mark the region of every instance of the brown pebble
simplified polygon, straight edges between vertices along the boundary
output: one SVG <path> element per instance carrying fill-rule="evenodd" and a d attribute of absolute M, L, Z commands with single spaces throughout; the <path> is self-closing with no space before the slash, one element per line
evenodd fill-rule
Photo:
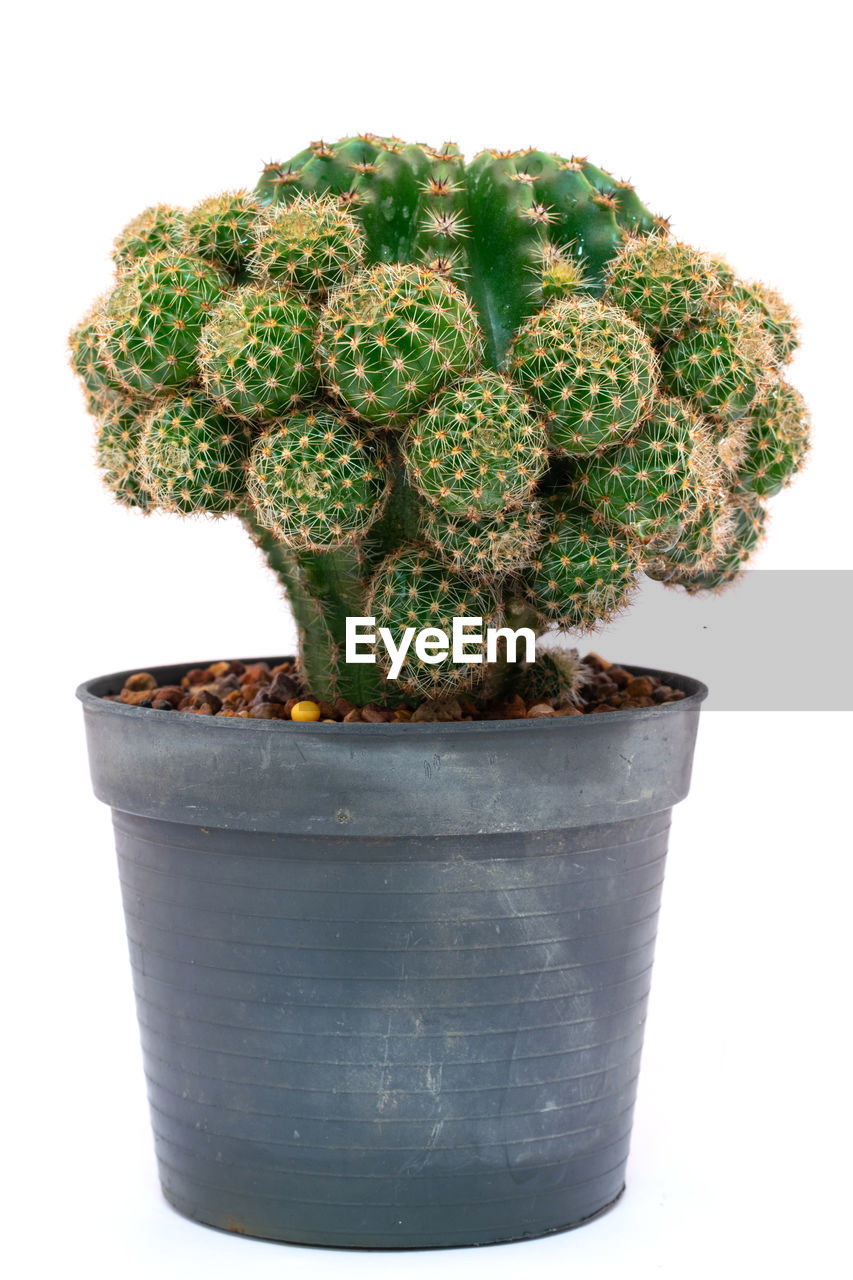
<path fill-rule="evenodd" d="M 462 720 L 462 708 L 456 699 L 442 701 L 438 700 L 429 700 L 420 705 L 413 713 L 411 719 L 412 723 L 444 723 Z"/>
<path fill-rule="evenodd" d="M 553 707 L 546 703 L 539 703 L 528 709 L 527 714 L 527 718 L 536 718 L 553 717 L 556 713 Z"/>
<path fill-rule="evenodd" d="M 371 723 L 381 723 L 385 722 L 385 715 L 383 711 L 371 703 L 362 708 L 361 717 L 364 722 Z"/>
<path fill-rule="evenodd" d="M 555 713 L 558 716 L 569 716 L 582 715 L 583 713 L 579 708 L 572 705 L 569 705 L 564 707 L 557 709 Z"/>
<path fill-rule="evenodd" d="M 253 704 L 248 713 L 250 718 L 267 719 L 282 719 L 286 718 L 284 708 L 281 704 L 267 701 L 262 703 Z"/>
<path fill-rule="evenodd" d="M 625 686 L 625 691 L 628 696 L 633 697 L 650 697 L 654 690 L 654 682 L 647 676 L 641 676 L 637 677 L 632 677 Z"/>
<path fill-rule="evenodd" d="M 362 722 L 362 716 L 358 707 L 353 707 L 344 717 L 343 722 L 347 723 Z"/>
<path fill-rule="evenodd" d="M 215 679 L 225 676 L 229 673 L 229 663 L 226 661 L 220 661 L 212 664 L 208 669 L 210 676 Z"/>
<path fill-rule="evenodd" d="M 601 703 L 592 707 L 591 711 L 593 714 L 598 713 L 615 711 L 618 709 L 606 703 Z"/>
<path fill-rule="evenodd" d="M 207 673 L 207 669 L 195 668 L 187 672 L 181 681 L 181 686 L 186 689 L 205 683 L 208 677 Z"/>
<path fill-rule="evenodd" d="M 245 666 L 240 660 L 233 660 L 228 664 L 229 674 L 239 677 L 241 675 L 245 672 Z"/>
<path fill-rule="evenodd" d="M 630 673 L 622 667 L 615 665 L 611 665 L 607 672 L 608 678 L 616 683 L 620 688 L 624 688 L 632 678 Z"/>
<path fill-rule="evenodd" d="M 130 692 L 137 692 L 155 689 L 157 686 L 156 678 L 148 672 L 138 672 L 128 677 L 124 685 L 124 689 Z"/>
<path fill-rule="evenodd" d="M 152 709 L 173 711 L 175 709 L 172 702 L 169 700 L 160 698 L 156 698 L 151 703 Z"/>
<path fill-rule="evenodd" d="M 527 713 L 526 705 L 520 695 L 516 694 L 512 699 L 505 704 L 504 713 L 505 718 L 513 719 L 518 718 L 525 718 Z"/>
<path fill-rule="evenodd" d="M 406 707 L 398 707 L 394 713 L 394 722 L 410 722 L 412 719 L 412 711 Z"/>
<path fill-rule="evenodd" d="M 334 707 L 326 701 L 321 700 L 318 705 L 319 705 L 321 717 L 325 720 L 326 719 L 335 720 L 335 714 Z"/>
<path fill-rule="evenodd" d="M 661 684 L 656 686 L 652 694 L 653 700 L 657 703 L 664 702 L 673 691 L 671 687 L 666 685 Z"/>
<path fill-rule="evenodd" d="M 242 676 L 242 682 L 258 684 L 269 684 L 271 675 L 268 663 L 262 662 L 249 665 L 245 669 Z"/>
<path fill-rule="evenodd" d="M 269 699 L 283 704 L 293 697 L 298 697 L 300 690 L 298 681 L 293 675 L 279 671 L 274 674 L 270 683 L 266 688 Z"/>
<path fill-rule="evenodd" d="M 153 696 L 152 689 L 140 689 L 135 691 L 129 690 L 125 687 L 119 696 L 119 700 L 126 705 L 139 706 L 145 704 L 150 705 L 153 701 Z"/>
<path fill-rule="evenodd" d="M 221 699 L 215 694 L 207 689 L 200 689 L 193 693 L 190 704 L 191 709 L 198 710 L 208 707 L 211 713 L 218 712 L 222 705 Z"/>
<path fill-rule="evenodd" d="M 591 652 L 582 660 L 585 664 L 598 671 L 608 671 L 611 665 L 610 663 L 595 652 Z"/>
<path fill-rule="evenodd" d="M 338 697 L 333 705 L 335 713 L 344 718 L 355 708 L 355 705 L 347 699 L 342 697 Z"/>
<path fill-rule="evenodd" d="M 157 699 L 168 701 L 176 705 L 182 700 L 186 692 L 177 685 L 159 687 L 154 690 L 154 694 Z"/>
<path fill-rule="evenodd" d="M 673 689 L 665 701 L 672 702 L 684 699 L 686 695 L 683 690 Z"/>

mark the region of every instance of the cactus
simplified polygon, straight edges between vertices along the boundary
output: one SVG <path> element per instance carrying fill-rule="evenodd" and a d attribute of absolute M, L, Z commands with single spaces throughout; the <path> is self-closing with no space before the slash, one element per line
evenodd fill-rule
<path fill-rule="evenodd" d="M 540 503 L 532 500 L 521 507 L 502 509 L 477 518 L 449 511 L 442 505 L 424 507 L 418 535 L 437 552 L 440 558 L 458 573 L 470 572 L 477 575 L 500 576 L 523 568 L 531 562 L 543 536 L 543 515 Z"/>
<path fill-rule="evenodd" d="M 507 379 L 487 370 L 463 381 L 435 398 L 425 413 L 416 417 L 403 437 L 403 453 L 412 484 L 425 499 L 447 513 L 467 513 L 473 518 L 516 507 L 528 499 L 548 463 L 547 438 L 543 420 L 535 415 L 525 394 Z"/>
<path fill-rule="evenodd" d="M 689 401 L 702 413 L 720 422 L 743 417 L 763 393 L 770 381 L 774 359 L 771 339 L 756 313 L 729 302 L 678 339 L 666 345 L 662 355 L 662 380 L 668 391 Z"/>
<path fill-rule="evenodd" d="M 236 275 L 245 271 L 249 254 L 255 249 L 255 232 L 257 224 L 258 206 L 254 196 L 244 191 L 218 194 L 202 202 L 186 215 L 183 239 L 179 247 L 192 254 L 210 261 Z"/>
<path fill-rule="evenodd" d="M 441 387 L 472 368 L 480 356 L 480 336 L 469 301 L 455 286 L 435 273 L 414 265 L 377 266 L 332 295 L 321 314 L 318 348 L 322 375 L 329 390 L 345 405 L 370 422 L 391 423 L 413 412 Z"/>
<path fill-rule="evenodd" d="M 555 625 L 559 630 L 584 632 L 609 619 L 627 604 L 638 580 L 638 560 L 632 547 L 590 516 L 578 512 L 576 505 L 563 499 L 549 504 L 546 520 L 546 535 L 525 578 L 526 595 L 542 629 Z"/>
<path fill-rule="evenodd" d="M 688 528 L 680 543 L 654 558 L 644 569 L 647 574 L 664 582 L 667 586 L 684 588 L 688 593 L 720 591 L 738 578 L 744 565 L 759 544 L 765 530 L 767 510 L 760 500 L 752 496 L 741 499 L 733 498 L 715 509 L 709 509 L 692 529 Z"/>
<path fill-rule="evenodd" d="M 249 475 L 249 494 L 258 519 L 287 547 L 312 550 L 330 550 L 358 538 L 380 515 L 387 485 L 383 475 L 386 463 L 380 449 L 370 447 L 345 419 L 333 413 L 320 411 L 293 414 L 271 428 L 253 446 Z"/>
<path fill-rule="evenodd" d="M 663 234 L 655 234 L 648 236 L 631 236 L 609 262 L 605 270 L 605 298 L 625 312 L 657 338 L 681 335 L 688 327 L 713 315 L 714 304 L 724 293 L 723 283 L 715 273 L 712 261 L 704 254 Z"/>
<path fill-rule="evenodd" d="M 409 627 L 416 633 L 439 629 L 449 636 L 456 618 L 479 618 L 487 626 L 496 624 L 500 618 L 499 601 L 489 582 L 456 573 L 424 549 L 405 546 L 387 557 L 374 577 L 368 602 L 368 616 L 376 617 L 376 627 L 387 627 L 398 638 Z M 442 658 L 439 642 L 429 656 L 422 658 L 410 651 L 396 679 L 399 688 L 407 694 L 425 697 L 451 694 L 472 684 L 471 667 L 455 663 L 449 650 Z M 484 656 L 480 653 L 480 663 L 473 665 L 482 667 Z M 382 663 L 387 667 L 389 659 L 385 656 Z"/>
<path fill-rule="evenodd" d="M 224 296 L 211 314 L 202 332 L 198 350 L 198 362 L 201 379 L 207 393 L 223 411 L 256 422 L 271 421 L 286 414 L 302 401 L 309 399 L 317 387 L 318 377 L 314 362 L 314 339 L 316 316 L 301 299 L 274 285 L 268 287 L 246 286 Z"/>
<path fill-rule="evenodd" d="M 256 225 L 250 268 L 259 278 L 278 281 L 304 293 L 322 296 L 344 283 L 357 272 L 363 261 L 363 236 L 351 215 L 328 200 L 297 196 L 285 204 L 268 208 Z"/>
<path fill-rule="evenodd" d="M 226 191 L 186 212 L 163 204 L 147 210 L 118 237 L 116 284 L 70 336 L 71 363 L 96 421 L 96 457 L 109 493 L 126 509 L 237 517 L 264 555 L 290 602 L 299 630 L 303 678 L 315 697 L 364 703 L 449 695 L 567 698 L 582 675 L 574 658 L 542 652 L 533 664 L 512 661 L 503 647 L 493 663 L 456 664 L 451 654 L 408 649 L 396 669 L 391 652 L 378 645 L 375 664 L 346 661 L 347 619 L 371 616 L 399 642 L 407 628 L 452 631 L 454 619 L 476 616 L 483 624 L 575 633 L 590 630 L 629 604 L 643 574 L 689 593 L 719 589 L 736 579 L 764 532 L 767 499 L 794 476 L 808 448 L 808 416 L 801 397 L 779 372 L 796 346 L 796 325 L 786 305 L 768 287 L 743 280 L 726 264 L 674 239 L 628 186 L 587 162 L 533 151 L 483 152 L 468 164 L 453 144 L 435 148 L 369 135 L 313 145 L 286 164 L 267 166 L 255 193 Z"/>
<path fill-rule="evenodd" d="M 684 524 L 691 522 L 714 497 L 720 483 L 716 448 L 709 428 L 690 408 L 677 400 L 662 398 L 657 401 L 652 415 L 631 438 L 615 449 L 602 452 L 587 460 L 577 478 L 576 499 L 607 523 L 616 525 L 629 541 L 658 540 L 666 530 L 680 531 Z"/>
<path fill-rule="evenodd" d="M 186 216 L 183 210 L 167 205 L 150 206 L 129 223 L 115 240 L 113 256 L 115 263 L 120 269 L 151 253 L 178 250 L 183 246 Z"/>
<path fill-rule="evenodd" d="M 97 464 L 101 471 L 106 487 L 120 504 L 147 512 L 151 509 L 152 502 L 142 481 L 140 452 L 143 418 L 133 401 L 117 394 L 112 400 L 102 406 L 96 418 L 97 428 L 95 447 Z"/>
<path fill-rule="evenodd" d="M 188 382 L 198 374 L 198 350 L 202 327 L 227 282 L 223 275 L 205 261 L 177 252 L 157 252 L 139 259 L 128 268 L 96 318 L 100 354 L 114 379 L 129 393 L 155 395 Z"/>
<path fill-rule="evenodd" d="M 735 472 L 734 490 L 742 495 L 771 496 L 787 485 L 802 465 L 809 447 L 809 416 L 805 403 L 797 390 L 784 381 L 770 383 L 764 396 L 752 409 L 746 421 L 746 438 Z"/>
<path fill-rule="evenodd" d="M 145 419 L 139 444 L 141 481 L 153 505 L 182 514 L 224 515 L 237 510 L 244 494 L 250 437 L 243 425 L 216 412 L 214 407 L 196 395 L 186 395 L 161 402 Z"/>
<path fill-rule="evenodd" d="M 588 455 L 601 447 L 615 444 L 629 434 L 650 411 L 656 376 L 656 360 L 648 337 L 619 311 L 591 298 L 578 296 L 554 301 L 522 326 L 509 351 L 508 365 L 515 378 L 532 393 L 548 413 L 552 446 L 567 455 Z"/>

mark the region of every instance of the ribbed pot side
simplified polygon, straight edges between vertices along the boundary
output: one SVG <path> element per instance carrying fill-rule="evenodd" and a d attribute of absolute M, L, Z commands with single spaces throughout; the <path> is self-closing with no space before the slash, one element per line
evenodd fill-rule
<path fill-rule="evenodd" d="M 624 1185 L 671 809 L 687 792 L 703 685 L 683 677 L 655 672 L 688 695 L 681 702 L 602 715 L 458 724 L 307 724 L 189 716 L 104 702 L 124 681 L 125 672 L 81 685 L 95 792 L 112 810 L 156 1150 L 164 1195 L 185 1216 L 226 1229 L 268 1239 L 353 1248 L 448 1247 L 527 1238 L 581 1224 L 614 1203 Z M 187 664 L 153 671 L 160 685 L 175 682 Z"/>

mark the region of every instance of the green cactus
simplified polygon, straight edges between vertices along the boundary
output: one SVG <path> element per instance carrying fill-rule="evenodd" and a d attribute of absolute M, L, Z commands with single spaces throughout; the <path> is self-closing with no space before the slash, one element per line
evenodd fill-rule
<path fill-rule="evenodd" d="M 117 502 L 130 508 L 137 508 L 146 513 L 152 508 L 152 500 L 141 480 L 140 447 L 143 419 L 137 404 L 124 396 L 115 396 L 111 402 L 102 408 L 96 419 L 97 429 L 95 448 L 97 464 L 101 471 L 105 485 Z"/>
<path fill-rule="evenodd" d="M 548 504 L 545 537 L 524 580 L 527 597 L 542 629 L 553 626 L 566 631 L 584 632 L 607 620 L 626 606 L 638 582 L 638 559 L 632 547 L 606 527 L 578 510 L 575 504 L 564 499 Z"/>
<path fill-rule="evenodd" d="M 809 447 L 809 414 L 802 397 L 797 390 L 784 381 L 777 381 L 770 384 L 760 401 L 753 406 L 745 423 L 747 429 L 745 443 L 736 468 L 734 489 L 742 495 L 771 496 L 787 485 L 802 465 Z"/>
<path fill-rule="evenodd" d="M 770 382 L 774 360 L 772 342 L 755 312 L 727 302 L 714 314 L 665 347 L 662 354 L 662 381 L 670 394 L 690 401 L 699 412 L 721 422 L 742 417 L 750 410 Z"/>
<path fill-rule="evenodd" d="M 455 617 L 476 617 L 491 625 L 577 632 L 591 629 L 629 603 L 642 573 L 689 592 L 716 590 L 736 579 L 762 534 L 766 514 L 762 501 L 794 475 L 809 445 L 806 407 L 778 371 L 797 341 L 791 313 L 770 289 L 744 282 L 725 264 L 671 238 L 631 189 L 588 162 L 535 152 L 484 152 L 467 165 L 455 145 L 434 148 L 368 135 L 311 147 L 286 165 L 268 166 L 254 195 L 230 192 L 204 201 L 188 214 L 164 205 L 147 211 L 119 238 L 117 282 L 70 337 L 71 359 L 97 423 L 96 456 L 109 490 L 125 506 L 239 518 L 265 557 L 294 609 L 306 686 L 319 698 L 381 703 L 466 692 L 471 697 L 570 697 L 578 664 L 542 654 L 534 665 L 513 663 L 502 640 L 489 663 L 456 664 L 451 655 L 407 650 L 392 678 L 393 654 L 380 644 L 376 664 L 347 661 L 348 618 L 373 616 L 398 645 L 409 627 L 452 631 Z"/>
<path fill-rule="evenodd" d="M 538 649 L 535 662 L 522 661 L 510 687 L 528 703 L 552 699 L 557 708 L 572 705 L 579 701 L 582 688 L 590 679 L 593 673 L 580 658 L 576 649 Z"/>
<path fill-rule="evenodd" d="M 543 536 L 543 517 L 541 505 L 534 500 L 520 507 L 499 510 L 475 519 L 467 515 L 449 511 L 444 505 L 428 506 L 423 509 L 419 531 L 420 537 L 436 551 L 441 559 L 457 572 L 495 577 L 518 571 L 530 564 Z"/>
<path fill-rule="evenodd" d="M 295 549 L 329 550 L 358 539 L 381 514 L 387 483 L 387 460 L 380 447 L 372 446 L 343 418 L 329 411 L 295 413 L 267 431 L 253 446 L 249 474 L 249 492 L 258 521 L 274 532 L 280 542 Z"/>
<path fill-rule="evenodd" d="M 730 296 L 736 304 L 750 309 L 757 313 L 764 329 L 770 339 L 776 363 L 782 366 L 790 361 L 799 343 L 798 323 L 791 309 L 780 295 L 759 282 L 747 283 L 735 280 Z"/>
<path fill-rule="evenodd" d="M 684 524 L 694 520 L 703 507 L 714 500 L 721 485 L 717 451 L 709 427 L 681 401 L 663 398 L 656 401 L 653 414 L 627 442 L 586 460 L 577 476 L 576 494 L 578 501 L 606 522 L 614 525 L 631 541 L 660 543 L 670 529 L 676 536 Z"/>
<path fill-rule="evenodd" d="M 141 481 L 153 504 L 162 509 L 186 515 L 195 514 L 223 515 L 237 511 L 245 501 L 246 479 L 250 439 L 247 429 L 240 423 L 217 413 L 214 407 L 195 394 L 164 400 L 144 420 L 139 447 Z"/>
<path fill-rule="evenodd" d="M 450 637 L 455 618 L 481 618 L 485 627 L 497 625 L 500 618 L 499 600 L 488 581 L 456 573 L 424 549 L 404 546 L 385 558 L 373 580 L 367 605 L 368 615 L 376 618 L 376 626 L 388 628 L 395 637 L 401 637 L 407 628 L 413 628 L 415 633 L 438 629 Z M 440 644 L 427 657 L 420 657 L 410 650 L 397 676 L 390 683 L 406 694 L 425 697 L 445 696 L 470 687 L 476 679 L 471 672 L 484 664 L 456 665 L 449 649 L 441 656 Z M 387 671 L 390 656 L 380 651 L 380 663 Z"/>
<path fill-rule="evenodd" d="M 547 467 L 547 436 L 542 419 L 535 415 L 525 394 L 504 377 L 489 371 L 469 377 L 435 398 L 426 411 L 410 423 L 401 442 L 405 461 L 413 485 L 426 500 L 451 514 L 467 513 L 474 518 L 516 507 L 531 497 L 534 486 Z"/>
<path fill-rule="evenodd" d="M 307 294 L 322 296 L 350 280 L 363 264 L 364 238 L 357 224 L 351 215 L 328 198 L 296 196 L 287 203 L 267 208 L 255 226 L 254 245 L 249 263 L 254 274 L 263 280 L 276 281 Z"/>
<path fill-rule="evenodd" d="M 272 203 L 288 199 L 296 192 L 336 195 L 356 215 L 365 231 L 367 262 L 422 262 L 464 286 L 474 304 L 485 335 L 487 363 L 497 368 L 519 324 L 542 303 L 541 266 L 543 246 L 562 248 L 583 264 L 592 288 L 600 289 L 603 266 L 620 244 L 624 232 L 648 232 L 662 224 L 638 200 L 632 187 L 581 159 L 566 159 L 534 150 L 505 152 L 485 151 L 466 166 L 455 144 L 447 143 L 437 149 L 422 145 L 408 146 L 397 139 L 366 135 L 330 144 L 319 142 L 284 163 L 267 165 L 257 187 L 258 199 Z"/>
<path fill-rule="evenodd" d="M 96 414 L 100 408 L 107 407 L 121 389 L 113 363 L 103 357 L 98 332 L 97 317 L 104 305 L 104 299 L 100 299 L 93 307 L 81 323 L 70 333 L 68 342 L 71 368 L 80 380 L 91 406 L 91 413 Z"/>
<path fill-rule="evenodd" d="M 260 207 L 254 196 L 246 191 L 220 193 L 202 202 L 187 214 L 181 247 L 187 252 L 212 262 L 218 267 L 237 274 L 245 270 L 248 258 L 255 246 L 255 235 Z"/>
<path fill-rule="evenodd" d="M 211 314 L 202 332 L 198 349 L 198 364 L 202 382 L 208 395 L 224 411 L 254 422 L 271 421 L 286 414 L 316 391 L 318 375 L 314 362 L 314 339 L 317 317 L 300 298 L 274 284 L 266 287 L 248 285 L 224 295 Z"/>
<path fill-rule="evenodd" d="M 393 423 L 414 412 L 437 390 L 476 365 L 481 352 L 479 331 L 468 299 L 447 280 L 415 264 L 374 267 L 331 296 L 321 314 L 318 347 L 322 377 L 328 390 L 342 403 L 370 422 Z"/>
<path fill-rule="evenodd" d="M 115 262 L 120 269 L 151 253 L 178 250 L 183 247 L 186 219 L 185 210 L 166 205 L 150 206 L 131 221 L 115 240 L 113 256 Z"/>
<path fill-rule="evenodd" d="M 649 340 L 639 327 L 617 310 L 585 295 L 556 300 L 523 325 L 509 350 L 508 365 L 514 377 L 535 396 L 548 413 L 552 446 L 567 455 L 589 455 L 602 446 L 612 446 L 628 435 L 650 411 L 656 380 L 656 359 Z"/>
<path fill-rule="evenodd" d="M 740 499 L 734 497 L 715 511 L 709 511 L 692 532 L 688 531 L 678 546 L 655 558 L 645 569 L 646 574 L 663 582 L 669 587 L 681 587 L 689 593 L 719 591 L 735 581 L 764 535 L 767 512 L 760 499 L 751 496 Z"/>
<path fill-rule="evenodd" d="M 198 375 L 198 350 L 202 327 L 227 283 L 226 278 L 208 263 L 181 253 L 157 253 L 142 258 L 129 266 L 96 318 L 101 359 L 122 387 L 132 393 L 155 395 L 179 387 Z"/>
<path fill-rule="evenodd" d="M 605 267 L 605 298 L 644 326 L 651 335 L 664 338 L 681 335 L 688 327 L 711 316 L 724 291 L 723 284 L 715 273 L 712 259 L 692 247 L 673 240 L 663 233 L 630 237 Z"/>

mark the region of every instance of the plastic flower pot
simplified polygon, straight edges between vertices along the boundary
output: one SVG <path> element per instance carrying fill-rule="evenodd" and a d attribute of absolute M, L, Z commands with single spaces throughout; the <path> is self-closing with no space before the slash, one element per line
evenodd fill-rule
<path fill-rule="evenodd" d="M 180 1213 L 204 1223 L 266 1239 L 354 1248 L 427 1248 L 515 1241 L 577 1226 L 611 1207 L 624 1188 L 671 809 L 687 793 L 703 685 L 670 673 L 655 673 L 688 696 L 654 708 L 554 719 L 426 724 L 310 724 L 192 716 L 103 701 L 123 685 L 123 672 L 81 685 L 95 793 L 112 808 L 153 1128 L 163 1194 Z M 157 684 L 175 683 L 187 665 L 156 669 Z"/>

